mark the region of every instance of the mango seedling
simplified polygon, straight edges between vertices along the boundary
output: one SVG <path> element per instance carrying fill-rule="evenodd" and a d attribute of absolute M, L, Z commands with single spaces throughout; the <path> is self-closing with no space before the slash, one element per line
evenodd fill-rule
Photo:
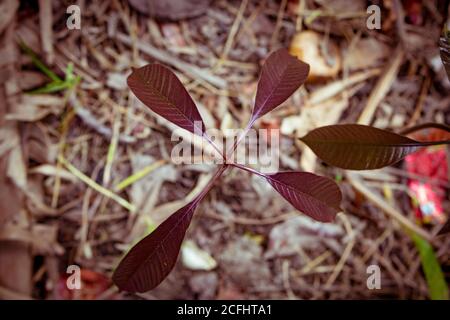
<path fill-rule="evenodd" d="M 182 242 L 195 210 L 201 201 L 226 170 L 231 167 L 242 169 L 265 178 L 272 187 L 298 210 L 318 221 L 331 222 L 340 211 L 341 195 L 340 189 L 333 180 L 306 172 L 279 172 L 267 174 L 241 164 L 225 161 L 217 170 L 205 188 L 190 202 L 173 214 L 133 247 L 120 262 L 113 275 L 113 281 L 122 290 L 133 292 L 143 292 L 153 289 L 161 283 L 174 267 Z M 409 154 L 424 146 L 439 144 L 449 144 L 450 140 L 422 142 L 414 140 L 402 135 L 364 125 L 344 124 L 323 127 L 315 129 L 300 139 L 306 144 L 326 163 L 346 169 L 357 170 L 375 169 L 390 165 L 399 161 Z M 176 125 L 202 137 L 220 151 L 214 143 L 207 135 L 202 118 L 195 104 L 180 81 L 172 71 L 160 64 L 150 64 L 134 70 L 128 79 L 128 85 L 137 98 L 153 111 Z M 230 149 L 222 155 L 226 161 L 236 149 L 243 136 L 248 132 L 257 119 L 273 110 L 291 96 L 304 82 L 308 75 L 310 66 L 290 55 L 286 49 L 280 49 L 270 55 L 263 66 L 258 83 L 254 107 L 249 121 L 243 134 Z"/>

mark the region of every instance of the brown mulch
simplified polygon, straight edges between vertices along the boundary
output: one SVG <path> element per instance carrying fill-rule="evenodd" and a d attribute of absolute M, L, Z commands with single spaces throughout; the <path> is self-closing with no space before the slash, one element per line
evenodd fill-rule
<path fill-rule="evenodd" d="M 414 243 L 394 215 L 384 210 L 354 184 L 360 180 L 375 194 L 429 237 L 445 275 L 450 284 L 450 235 L 436 237 L 440 224 L 417 225 L 408 190 L 408 173 L 402 163 L 375 173 L 350 176 L 317 160 L 297 139 L 312 128 L 328 124 L 359 122 L 397 131 L 401 128 L 427 122 L 450 123 L 450 84 L 439 61 L 438 40 L 442 25 L 448 15 L 448 1 L 430 1 L 420 6 L 419 18 L 398 0 L 376 2 L 382 7 L 382 30 L 367 30 L 366 1 L 302 1 L 212 1 L 204 11 L 194 17 L 174 21 L 141 14 L 126 1 L 83 1 L 81 30 L 68 30 L 66 9 L 72 1 L 53 1 L 50 10 L 43 9 L 42 1 L 4 2 L 13 13 L 3 10 L 10 24 L 0 24 L 2 60 L 0 64 L 0 199 L 0 298 L 25 297 L 48 299 L 65 297 L 59 284 L 65 281 L 67 266 L 74 264 L 99 276 L 89 278 L 104 289 L 89 298 L 140 299 L 428 299 L 428 287 Z M 328 47 L 336 46 L 336 56 L 329 56 L 334 50 L 321 49 L 325 59 L 340 59 L 339 71 L 308 83 L 277 110 L 255 125 L 262 128 L 268 123 L 282 128 L 280 169 L 313 171 L 337 180 L 344 195 L 343 211 L 332 225 L 319 224 L 295 212 L 292 207 L 257 178 L 238 170 L 228 171 L 199 207 L 187 235 L 201 255 L 207 253 L 217 266 L 194 271 L 184 259 L 180 259 L 172 273 L 158 288 L 145 294 L 133 295 L 118 291 L 108 280 L 121 257 L 136 242 L 187 201 L 208 176 L 212 168 L 205 165 L 174 165 L 170 158 L 172 125 L 145 108 L 130 92 L 125 82 L 132 68 L 156 61 L 166 64 L 176 72 L 200 108 L 207 127 L 242 127 L 249 116 L 260 69 L 265 57 L 275 48 L 291 46 L 295 35 L 307 31 L 317 33 Z M 25 43 L 61 78 L 70 63 L 81 80 L 73 90 L 31 95 L 26 92 L 43 86 L 48 80 L 19 47 L 19 41 Z M 381 270 L 381 290 L 368 290 L 368 265 L 378 265 Z M 121 190 L 115 188 L 120 182 L 142 169 L 153 165 L 147 176 Z M 13 260 L 20 264 L 23 284 L 17 285 L 5 281 L 14 267 L 3 262 Z M 447 183 L 443 209 L 448 214 L 450 206 Z M 338 86 L 338 92 L 330 92 L 332 86 Z M 385 91 L 377 89 L 384 84 L 388 87 Z"/>

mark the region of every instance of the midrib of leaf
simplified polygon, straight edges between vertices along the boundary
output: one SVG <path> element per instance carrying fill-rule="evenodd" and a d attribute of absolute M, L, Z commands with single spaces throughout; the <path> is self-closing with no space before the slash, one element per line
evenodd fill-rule
<path fill-rule="evenodd" d="M 176 110 L 177 114 L 180 115 L 186 120 L 190 123 L 191 123 L 194 128 L 199 129 L 192 120 L 185 115 L 174 103 L 169 100 L 167 96 L 164 95 L 160 92 L 155 89 L 150 83 L 150 81 L 145 80 L 138 72 L 138 77 L 142 80 L 146 87 L 148 87 L 152 92 L 163 100 L 167 102 L 172 108 Z"/>
<path fill-rule="evenodd" d="M 256 120 L 260 114 L 260 111 L 263 109 L 267 102 L 273 94 L 274 93 L 276 89 L 278 89 L 282 81 L 278 80 L 278 84 L 271 89 L 269 95 L 267 96 L 262 104 L 262 107 L 258 108 L 260 109 L 252 116 L 252 120 Z M 280 79 L 282 79 L 283 78 L 285 73 L 288 69 L 292 62 L 290 62 L 284 69 L 281 74 Z M 260 80 L 261 82 L 261 79 Z"/>
<path fill-rule="evenodd" d="M 155 248 L 152 253 L 150 253 L 144 261 L 133 270 L 132 274 L 128 280 L 128 281 L 136 275 L 141 269 L 145 267 L 148 261 L 152 259 L 155 254 L 163 245 L 168 238 L 186 217 L 188 213 L 192 210 L 192 207 L 198 204 L 198 201 L 194 201 L 189 208 L 181 217 L 173 226 L 166 235 L 159 243 Z"/>
<path fill-rule="evenodd" d="M 354 145 L 360 147 L 418 147 L 422 147 L 429 146 L 446 144 L 450 144 L 450 140 L 432 141 L 423 141 L 425 142 L 411 140 L 413 141 L 410 143 L 364 143 L 356 141 L 348 141 L 342 142 L 344 141 L 322 140 L 316 140 L 314 139 L 309 141 L 318 144 L 327 144 L 350 145 Z M 299 139 L 303 141 L 308 144 L 308 139 L 301 138 Z"/>
<path fill-rule="evenodd" d="M 425 145 L 423 144 L 434 143 L 436 142 L 421 142 L 415 141 L 411 143 L 364 143 L 356 141 L 346 141 L 322 140 L 311 139 L 313 140 L 308 141 L 308 139 L 301 138 L 301 140 L 307 142 L 311 142 L 319 144 L 330 144 L 349 145 L 353 145 L 365 147 L 420 147 Z M 436 141 L 439 142 L 441 141 Z"/>

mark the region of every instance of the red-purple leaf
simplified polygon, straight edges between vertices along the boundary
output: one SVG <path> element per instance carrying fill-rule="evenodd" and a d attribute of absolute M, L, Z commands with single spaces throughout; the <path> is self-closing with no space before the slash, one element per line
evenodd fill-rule
<path fill-rule="evenodd" d="M 329 222 L 333 220 L 337 213 L 341 211 L 340 206 L 342 196 L 339 188 L 335 182 L 330 179 L 305 172 L 281 172 L 272 174 L 265 175 L 269 183 L 288 201 L 298 210 L 308 215 L 314 219 L 323 222 Z"/>
<path fill-rule="evenodd" d="M 128 85 L 135 95 L 147 106 L 153 111 L 166 119 L 187 130 L 202 136 L 205 130 L 204 124 L 196 106 L 181 82 L 171 70 L 159 64 L 150 64 L 134 70 L 127 80 Z"/>
<path fill-rule="evenodd" d="M 196 198 L 191 202 L 177 211 L 167 219 L 151 233 L 135 245 L 122 260 L 114 272 L 113 279 L 114 283 L 122 290 L 130 292 L 144 292 L 153 289 L 163 281 L 173 268 L 176 262 L 184 236 L 189 225 L 198 202 L 200 198 Z"/>
<path fill-rule="evenodd" d="M 305 81 L 309 72 L 309 65 L 290 55 L 286 49 L 279 49 L 271 54 L 267 59 L 262 69 L 257 89 L 255 105 L 253 111 L 251 120 L 252 122 L 277 107 L 296 91 Z"/>
<path fill-rule="evenodd" d="M 307 134 L 307 135 L 300 139 L 309 146 L 319 158 L 331 165 L 345 169 L 360 170 L 375 169 L 390 165 L 399 161 L 422 146 L 446 143 L 445 141 L 433 142 L 420 142 L 391 132 L 368 126 L 353 124 L 345 124 L 343 125 L 334 125 L 317 128 Z"/>

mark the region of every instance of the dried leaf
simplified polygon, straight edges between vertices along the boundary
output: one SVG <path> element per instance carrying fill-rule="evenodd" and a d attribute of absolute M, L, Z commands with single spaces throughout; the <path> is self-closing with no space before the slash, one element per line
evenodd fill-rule
<path fill-rule="evenodd" d="M 390 48 L 386 44 L 374 37 L 370 37 L 358 40 L 352 48 L 351 44 L 346 55 L 344 60 L 348 63 L 349 71 L 362 70 L 367 68 L 376 67 L 380 65 L 380 63 L 388 57 Z"/>
<path fill-rule="evenodd" d="M 131 186 L 130 195 L 132 203 L 145 212 L 151 212 L 156 204 L 161 185 L 166 181 L 174 182 L 176 181 L 177 173 L 173 165 L 169 164 L 158 167 L 156 170 L 150 172 L 140 179 L 136 180 Z M 158 163 L 152 156 L 141 154 L 131 154 L 131 163 L 133 175 L 135 175 L 140 172 Z"/>
<path fill-rule="evenodd" d="M 120 90 L 125 90 L 127 87 L 127 79 L 126 74 L 119 72 L 109 72 L 107 75 L 106 85 L 111 88 L 113 89 Z"/>
<path fill-rule="evenodd" d="M 181 247 L 183 265 L 187 268 L 193 270 L 203 270 L 208 271 L 213 269 L 217 266 L 217 262 L 214 259 L 209 253 L 204 250 L 200 249 L 193 241 L 188 240 L 183 243 L 182 249 Z"/>
<path fill-rule="evenodd" d="M 255 104 L 252 115 L 251 122 L 253 122 L 260 117 L 271 111 L 282 103 L 302 85 L 306 79 L 309 71 L 309 65 L 290 55 L 286 49 L 279 49 L 271 54 L 267 59 L 263 67 L 258 84 Z"/>
<path fill-rule="evenodd" d="M 240 236 L 240 237 L 229 242 L 220 254 L 219 261 L 221 266 L 234 283 L 239 284 L 240 287 L 267 288 L 273 280 L 269 265 L 263 256 L 263 249 L 261 245 L 248 236 Z"/>
<path fill-rule="evenodd" d="M 32 122 L 43 119 L 45 117 L 50 114 L 59 114 L 63 109 L 63 101 L 61 98 L 50 95 L 44 94 L 34 95 L 25 95 L 22 99 L 21 103 L 17 104 L 12 111 L 5 116 L 5 119 L 10 120 L 25 121 Z"/>
<path fill-rule="evenodd" d="M 323 222 L 329 222 L 333 220 L 337 213 L 341 211 L 340 204 L 342 197 L 338 186 L 330 179 L 305 172 L 280 172 L 274 174 L 266 175 L 268 182 L 288 201 L 297 209 L 317 220 Z"/>
<path fill-rule="evenodd" d="M 77 181 L 77 179 L 73 174 L 66 170 L 62 168 L 58 168 L 55 166 L 47 164 L 43 164 L 32 168 L 29 172 L 31 174 L 41 174 L 45 176 L 58 176 L 62 179 L 67 180 L 73 183 Z"/>
<path fill-rule="evenodd" d="M 14 17 L 17 10 L 19 8 L 20 2 L 16 0 L 11 0 L 13 1 L 2 1 L 0 4 L 0 33 L 2 33 L 5 28 L 10 25 L 11 21 Z"/>
<path fill-rule="evenodd" d="M 0 201 L 0 227 L 13 216 L 19 212 L 23 206 L 23 198 L 22 194 L 11 179 L 7 177 L 6 173 L 7 169 L 8 157 L 0 157 L 0 199 L 8 199 L 8 201 Z"/>
<path fill-rule="evenodd" d="M 268 248 L 264 255 L 266 258 L 283 257 L 298 254 L 299 247 L 303 249 L 318 250 L 322 244 L 335 243 L 334 241 L 329 241 L 342 237 L 345 233 L 341 226 L 342 225 L 317 222 L 306 216 L 296 216 L 274 226 L 270 232 Z"/>
<path fill-rule="evenodd" d="M 23 190 L 27 189 L 27 168 L 21 146 L 17 145 L 10 151 L 8 161 L 8 166 L 6 172 L 6 176 L 12 180 L 15 185 Z"/>
<path fill-rule="evenodd" d="M 0 231 L 0 241 L 20 241 L 31 245 L 33 249 L 34 254 L 45 255 L 53 254 L 60 255 L 64 253 L 64 249 L 57 241 L 57 237 L 58 231 L 56 226 L 40 224 L 36 224 L 30 229 L 13 223 L 9 223 L 4 225 Z"/>
<path fill-rule="evenodd" d="M 150 64 L 134 70 L 127 80 L 128 85 L 135 95 L 148 107 L 156 113 L 175 124 L 193 133 L 201 135 L 205 132 L 205 126 L 198 110 L 188 93 L 180 81 L 171 70 L 159 64 Z"/>
<path fill-rule="evenodd" d="M 314 31 L 308 30 L 296 34 L 293 38 L 290 45 L 289 52 L 299 59 L 305 61 L 308 65 L 309 63 L 310 71 L 307 82 L 313 82 L 335 77 L 341 69 L 342 64 L 340 52 L 338 47 L 331 39 L 327 39 L 322 35 Z"/>
<path fill-rule="evenodd" d="M 194 293 L 198 295 L 198 300 L 214 299 L 215 297 L 219 281 L 218 273 L 214 272 L 201 272 L 203 273 L 198 273 L 192 276 L 189 280 L 189 285 L 191 289 Z"/>

